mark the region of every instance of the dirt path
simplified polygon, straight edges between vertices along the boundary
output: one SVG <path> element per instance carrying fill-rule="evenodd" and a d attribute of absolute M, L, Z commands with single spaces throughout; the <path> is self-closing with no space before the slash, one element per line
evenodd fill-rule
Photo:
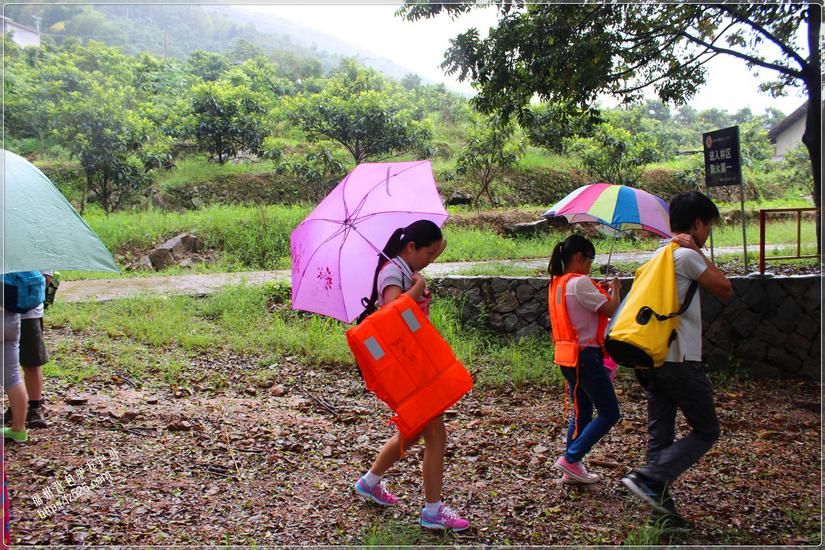
<path fill-rule="evenodd" d="M 186 544 L 361 544 L 370 534 L 389 544 L 620 544 L 648 515 L 618 482 L 629 466 L 641 463 L 644 446 L 644 401 L 639 388 L 624 374 L 620 382 L 623 419 L 587 459 L 592 469 L 605 477 L 604 481 L 586 489 L 562 485 L 551 465 L 563 448 L 564 409 L 560 390 L 476 389 L 447 417 L 449 437 L 445 489 L 446 501 L 468 514 L 473 526 L 467 533 L 444 537 L 425 534 L 415 524 L 421 500 L 421 449 L 416 448 L 387 475 L 390 486 L 402 499 L 398 507 L 386 511 L 361 502 L 350 488 L 391 432 L 387 409 L 366 391 L 358 374 L 336 367 L 308 368 L 289 356 L 268 367 L 283 387 L 255 388 L 250 378 L 258 358 L 217 355 L 197 357 L 186 388 L 152 387 L 118 378 L 101 363 L 100 375 L 75 385 L 50 379 L 48 411 L 52 427 L 32 431 L 31 443 L 6 446 L 11 495 L 12 533 L 14 544 L 155 545 Z M 718 446 L 671 489 L 681 510 L 697 526 L 692 532 L 662 541 L 683 544 L 818 544 L 820 534 L 820 443 L 819 386 L 794 382 L 754 382 L 716 391 L 723 432 Z M 50 513 L 46 507 L 58 496 L 57 486 L 80 469 L 89 491 Z M 230 385 L 217 393 L 204 386 L 207 374 L 224 372 Z M 81 334 L 49 332 L 50 347 L 63 338 L 83 338 Z M 86 397 L 85 404 L 69 405 L 68 397 Z M 89 468 L 94 457 L 101 457 L 97 468 Z"/>
<path fill-rule="evenodd" d="M 193 275 L 136 277 L 113 279 L 98 279 L 62 282 L 56 300 L 70 302 L 87 301 L 101 301 L 129 297 L 144 294 L 178 294 L 201 295 L 212 293 L 223 287 L 242 283 L 259 284 L 269 281 L 290 282 L 290 270 L 205 274 Z M 536 269 L 546 269 L 547 258 L 536 259 L 479 261 L 475 262 L 436 262 L 424 270 L 425 276 L 443 276 L 460 273 L 473 268 L 503 266 Z M 652 251 L 613 253 L 611 262 L 615 263 L 635 261 L 643 262 L 651 257 Z M 724 247 L 715 249 L 717 254 L 724 254 L 741 252 L 741 247 Z M 595 263 L 607 263 L 608 254 L 598 254 Z M 751 261 L 757 261 L 751 256 Z"/>

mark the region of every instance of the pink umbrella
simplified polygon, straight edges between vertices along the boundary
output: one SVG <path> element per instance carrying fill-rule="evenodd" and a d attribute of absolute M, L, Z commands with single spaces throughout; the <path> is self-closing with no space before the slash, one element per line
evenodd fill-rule
<path fill-rule="evenodd" d="M 364 310 L 361 300 L 371 294 L 374 270 L 377 264 L 377 256 L 394 230 L 421 219 L 428 219 L 441 226 L 447 217 L 435 184 L 430 161 L 360 164 L 347 175 L 296 228 L 291 235 L 292 279 L 292 308 L 322 314 L 350 323 Z"/>

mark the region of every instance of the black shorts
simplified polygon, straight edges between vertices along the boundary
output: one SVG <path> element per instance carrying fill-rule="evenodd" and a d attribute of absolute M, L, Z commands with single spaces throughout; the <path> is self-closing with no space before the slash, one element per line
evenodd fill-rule
<path fill-rule="evenodd" d="M 21 323 L 20 344 L 19 348 L 20 356 L 20 364 L 25 368 L 39 367 L 46 364 L 49 360 L 45 345 L 43 338 L 43 318 L 34 318 L 32 319 L 22 319 Z"/>

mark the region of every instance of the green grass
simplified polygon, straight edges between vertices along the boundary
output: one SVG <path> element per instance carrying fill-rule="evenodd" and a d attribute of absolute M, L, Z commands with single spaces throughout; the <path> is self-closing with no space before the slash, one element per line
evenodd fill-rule
<path fill-rule="evenodd" d="M 211 206 L 206 208 L 179 213 L 152 209 L 140 212 L 118 212 L 107 216 L 100 211 L 89 211 L 84 218 L 96 232 L 107 247 L 117 255 L 129 255 L 135 251 L 144 251 L 182 232 L 190 232 L 202 239 L 206 248 L 223 251 L 217 265 L 198 266 L 202 271 L 231 271 L 284 269 L 289 267 L 289 234 L 309 212 L 309 206 Z"/>
<path fill-rule="evenodd" d="M 518 169 L 545 168 L 549 168 L 564 171 L 578 165 L 569 155 L 564 155 L 556 154 L 540 148 L 528 147 L 523 155 L 518 161 L 516 165 Z"/>
<path fill-rule="evenodd" d="M 453 274 L 463 276 L 495 276 L 518 277 L 544 277 L 548 276 L 545 268 L 532 268 L 528 267 L 512 266 L 504 264 L 492 264 L 488 265 L 474 266 L 469 268 L 461 269 Z"/>
<path fill-rule="evenodd" d="M 255 174 L 268 173 L 274 170 L 274 164 L 266 161 L 233 163 L 228 162 L 223 165 L 208 161 L 203 157 L 195 157 L 176 161 L 175 167 L 167 171 L 158 171 L 156 181 L 161 188 L 170 189 L 195 182 L 208 181 L 220 177 L 239 174 Z"/>
<path fill-rule="evenodd" d="M 266 283 L 260 287 L 234 286 L 202 299 L 186 296 L 163 297 L 149 296 L 98 303 L 54 304 L 47 317 L 48 328 L 71 329 L 78 337 L 60 340 L 45 374 L 75 381 L 104 373 L 118 373 L 131 379 L 152 384 L 186 385 L 193 375 L 193 360 L 199 356 L 229 353 L 256 358 L 255 363 L 262 368 L 287 356 L 298 357 L 301 363 L 311 367 L 325 365 L 355 370 L 355 364 L 346 342 L 345 333 L 349 326 L 326 317 L 295 311 L 289 307 L 287 286 Z M 549 362 L 553 349 L 548 338 L 527 338 L 516 340 L 492 336 L 461 324 L 459 304 L 441 298 L 434 303 L 431 319 L 465 365 L 476 373 L 478 385 L 485 386 L 521 385 L 557 385 L 561 381 L 558 372 Z M 226 384 L 217 374 L 208 384 L 218 388 Z M 250 368 L 249 376 L 261 374 Z"/>
<path fill-rule="evenodd" d="M 207 249 L 215 252 L 215 262 L 200 262 L 189 268 L 172 267 L 164 271 L 164 275 L 288 269 L 290 265 L 289 234 L 311 210 L 311 205 L 291 206 L 215 206 L 179 213 L 153 209 L 137 212 L 119 212 L 107 216 L 98 209 L 88 210 L 85 219 L 122 263 L 137 262 L 140 255 L 163 241 L 183 232 L 193 233 L 202 239 Z M 547 258 L 555 244 L 569 235 L 571 231 L 554 231 L 527 238 L 513 238 L 500 235 L 493 231 L 447 224 L 443 231 L 450 245 L 439 260 L 445 262 L 516 259 L 527 258 Z M 796 222 L 791 220 L 769 222 L 765 238 L 767 243 L 792 243 L 796 241 Z M 714 246 L 742 246 L 741 225 L 716 226 L 714 232 Z M 614 252 L 655 249 L 659 241 L 656 237 L 616 239 Z M 63 278 L 67 280 L 83 278 L 111 278 L 119 275 L 106 273 L 63 272 Z M 602 233 L 593 240 L 599 254 L 610 251 L 612 238 Z M 802 227 L 802 241 L 809 245 L 816 242 L 813 223 L 804 223 Z M 752 221 L 747 224 L 748 241 L 753 247 L 758 241 L 758 222 Z M 119 276 L 144 276 L 158 273 L 138 270 L 125 272 Z M 450 212 L 455 214 L 469 210 L 451 207 Z"/>
<path fill-rule="evenodd" d="M 792 192 L 788 192 L 785 197 L 771 199 L 755 200 L 745 200 L 745 211 L 751 211 L 758 212 L 759 209 L 784 208 L 806 208 L 813 207 L 814 205 L 810 195 L 801 196 Z M 731 202 L 717 202 L 715 203 L 720 212 L 733 211 L 737 211 L 741 210 L 741 204 L 738 200 Z"/>
<path fill-rule="evenodd" d="M 364 548 L 386 547 L 399 548 L 399 547 L 429 544 L 444 544 L 442 535 L 427 536 L 420 527 L 410 525 L 409 522 L 403 522 L 393 519 L 373 524 L 364 532 L 362 544 Z"/>
<path fill-rule="evenodd" d="M 796 221 L 787 220 L 767 222 L 766 227 L 765 240 L 767 244 L 795 243 L 797 239 L 797 228 Z M 714 246 L 742 246 L 742 232 L 741 223 L 726 225 L 714 225 L 712 234 Z M 803 243 L 815 243 L 817 237 L 814 222 L 805 223 L 804 220 L 801 227 L 801 238 Z M 759 243 L 759 221 L 746 222 L 746 237 L 749 245 L 755 245 Z"/>
<path fill-rule="evenodd" d="M 659 545 L 666 532 L 665 527 L 660 520 L 655 522 L 648 522 L 632 529 L 627 535 L 623 543 L 626 546 L 648 546 Z"/>
<path fill-rule="evenodd" d="M 431 311 L 431 320 L 440 333 L 451 345 L 457 357 L 475 373 L 476 383 L 480 386 L 494 387 L 532 385 L 559 387 L 563 382 L 559 369 L 552 364 L 552 344 L 549 338 L 535 337 L 527 337 L 516 339 L 488 334 L 476 328 L 461 324 L 461 304 L 451 300 L 439 299 L 434 301 Z"/>
<path fill-rule="evenodd" d="M 538 236 L 526 238 L 513 238 L 499 235 L 491 231 L 469 228 L 455 228 L 448 226 L 444 230 L 444 235 L 448 242 L 448 247 L 438 260 L 446 262 L 549 257 L 554 245 L 569 235 L 570 231 L 552 231 Z M 658 245 L 658 239 L 616 239 L 613 252 L 627 252 L 635 250 L 654 250 Z M 605 235 L 592 239 L 597 253 L 609 253 L 612 238 Z"/>

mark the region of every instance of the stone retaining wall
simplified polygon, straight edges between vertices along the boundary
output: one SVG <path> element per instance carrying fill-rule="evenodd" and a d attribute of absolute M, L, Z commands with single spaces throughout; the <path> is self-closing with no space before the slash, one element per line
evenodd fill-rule
<path fill-rule="evenodd" d="M 776 278 L 732 277 L 735 298 L 725 305 L 711 295 L 701 290 L 704 335 L 703 354 L 705 362 L 710 366 L 738 361 L 755 376 L 797 375 L 819 379 L 821 368 L 821 275 Z M 462 305 L 462 321 L 498 332 L 519 336 L 549 334 L 549 317 L 547 306 L 547 289 L 550 279 L 522 277 L 455 276 L 433 279 L 430 283 L 436 293 L 457 298 Z M 633 279 L 622 279 L 623 295 L 629 290 Z"/>

